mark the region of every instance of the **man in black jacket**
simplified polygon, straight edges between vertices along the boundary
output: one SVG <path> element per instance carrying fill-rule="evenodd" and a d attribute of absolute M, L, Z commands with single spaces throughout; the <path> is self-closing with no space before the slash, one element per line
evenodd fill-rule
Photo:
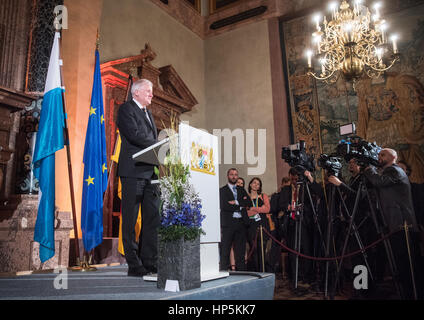
<path fill-rule="evenodd" d="M 153 85 L 149 80 L 141 79 L 132 85 L 131 91 L 133 99 L 120 106 L 116 122 L 120 132 L 122 142 L 118 166 L 118 175 L 121 179 L 122 187 L 122 234 L 125 257 L 128 264 L 128 276 L 142 276 L 150 272 L 157 272 L 157 229 L 160 223 L 159 212 L 159 194 L 157 185 L 152 185 L 151 181 L 154 176 L 154 166 L 146 163 L 138 163 L 131 157 L 136 153 L 156 143 L 157 139 L 157 129 L 151 113 L 146 107 L 150 105 L 153 97 Z M 142 227 L 138 243 L 135 240 L 135 229 L 140 203 L 142 207 Z"/>
<path fill-rule="evenodd" d="M 374 167 L 369 167 L 365 169 L 364 174 L 371 183 L 377 190 L 380 202 L 383 220 L 384 223 L 389 232 L 396 232 L 390 238 L 394 259 L 397 266 L 401 288 L 405 299 L 413 299 L 414 297 L 410 260 L 412 258 L 412 265 L 414 272 L 418 294 L 421 294 L 421 286 L 419 278 L 422 271 L 415 265 L 416 255 L 416 240 L 418 228 L 412 202 L 411 191 L 409 180 L 405 172 L 396 164 L 397 156 L 396 150 L 388 149 L 383 149 L 379 154 L 379 163 L 383 171 L 379 174 Z M 406 235 L 404 231 L 399 232 L 405 224 L 409 226 L 410 242 L 408 247 L 406 240 Z"/>
<path fill-rule="evenodd" d="M 245 189 L 236 185 L 238 177 L 238 171 L 234 167 L 228 170 L 227 175 L 228 183 L 224 186 L 220 188 L 221 231 L 221 242 L 220 265 L 220 269 L 225 271 L 230 269 L 230 253 L 231 247 L 233 245 L 236 268 L 237 271 L 241 271 L 246 270 L 245 259 L 247 230 L 248 220 L 246 208 L 252 206 L 251 200 Z"/>
<path fill-rule="evenodd" d="M 424 227 L 424 184 L 410 182 L 411 186 L 411 191 L 413 204 L 416 217 L 418 225 L 422 228 Z M 409 178 L 411 174 L 411 167 L 404 161 L 398 161 L 398 165 L 404 170 L 408 177 Z"/>

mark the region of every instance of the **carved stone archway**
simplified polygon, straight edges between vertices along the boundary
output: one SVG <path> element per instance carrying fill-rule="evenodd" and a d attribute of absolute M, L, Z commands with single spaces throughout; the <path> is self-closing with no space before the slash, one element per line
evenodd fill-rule
<path fill-rule="evenodd" d="M 181 114 L 192 110 L 193 107 L 199 103 L 185 84 L 174 68 L 170 65 L 158 68 L 154 67 L 151 63 L 155 58 L 156 54 L 151 48 L 149 44 L 146 44 L 140 55 L 120 59 L 111 61 L 101 64 L 101 72 L 104 88 L 105 116 L 107 125 L 106 130 L 107 152 L 108 160 L 113 153 L 116 140 L 116 117 L 119 106 L 126 101 L 129 79 L 130 74 L 135 81 L 142 78 L 150 80 L 154 84 L 153 92 L 154 96 L 150 108 L 159 131 L 160 130 L 170 125 L 170 116 L 172 112 L 179 118 Z M 106 196 L 110 200 L 105 204 L 104 213 L 104 236 L 112 237 L 112 222 L 113 212 L 120 212 L 120 202 L 116 195 L 117 186 L 116 171 L 112 168 L 110 175 L 114 180 L 110 187 Z"/>

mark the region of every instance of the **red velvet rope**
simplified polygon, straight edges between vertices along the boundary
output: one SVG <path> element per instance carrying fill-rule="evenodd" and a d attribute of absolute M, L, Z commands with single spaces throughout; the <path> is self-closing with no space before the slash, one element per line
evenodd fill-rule
<path fill-rule="evenodd" d="M 254 241 L 253 242 L 252 248 L 251 248 L 249 253 L 248 254 L 246 258 L 246 264 L 247 262 L 251 257 L 253 253 L 257 246 L 257 241 L 259 230 L 259 228 L 257 228 L 257 229 Z"/>
<path fill-rule="evenodd" d="M 330 257 L 314 257 L 303 254 L 292 249 L 288 247 L 271 235 L 266 228 L 263 228 L 264 232 L 275 242 L 288 251 L 303 258 L 318 261 L 329 261 L 342 259 L 356 255 L 365 251 L 374 246 L 393 235 L 401 230 L 397 231 L 393 231 L 374 242 L 368 245 L 362 249 L 346 254 L 342 256 Z M 255 242 L 256 244 L 256 239 L 258 234 L 258 230 L 256 234 Z M 253 248 L 252 247 L 252 251 L 253 253 L 253 249 L 257 246 L 255 244 Z"/>

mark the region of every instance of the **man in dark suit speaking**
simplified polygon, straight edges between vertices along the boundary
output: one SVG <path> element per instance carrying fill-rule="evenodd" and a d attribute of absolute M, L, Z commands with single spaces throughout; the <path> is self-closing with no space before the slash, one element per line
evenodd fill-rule
<path fill-rule="evenodd" d="M 157 129 L 151 113 L 146 107 L 150 105 L 153 97 L 153 85 L 149 80 L 143 79 L 137 81 L 132 85 L 131 92 L 133 99 L 120 106 L 116 122 L 120 132 L 122 143 L 118 166 L 118 175 L 121 179 L 122 187 L 122 235 L 125 257 L 128 264 L 128 276 L 142 276 L 148 273 L 157 271 L 157 229 L 160 223 L 159 212 L 159 194 L 157 185 L 152 185 L 151 181 L 154 176 L 154 165 L 133 161 L 132 155 L 156 143 L 157 139 Z M 135 240 L 135 229 L 140 203 L 142 215 L 142 227 L 138 243 Z"/>

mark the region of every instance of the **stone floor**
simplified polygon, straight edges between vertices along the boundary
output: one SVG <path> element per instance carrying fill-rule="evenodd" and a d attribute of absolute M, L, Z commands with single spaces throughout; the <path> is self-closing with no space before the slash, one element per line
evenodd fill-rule
<path fill-rule="evenodd" d="M 290 281 L 280 273 L 277 273 L 275 283 L 274 300 L 330 300 L 325 295 L 324 290 L 320 289 L 316 283 L 311 285 L 301 282 L 297 283 L 299 288 L 295 289 L 291 281 Z M 394 290 L 393 284 L 390 277 L 381 282 L 375 290 L 366 292 L 364 291 L 360 293 L 356 292 L 346 284 L 341 292 L 340 290 L 335 296 L 333 300 L 398 300 L 397 294 Z"/>
<path fill-rule="evenodd" d="M 317 285 L 310 285 L 302 282 L 298 282 L 298 286 L 295 290 L 293 283 L 285 277 L 283 279 L 282 273 L 276 274 L 276 278 L 274 296 L 274 300 L 324 300 L 324 291 L 319 289 Z M 334 298 L 337 300 L 348 300 L 348 295 L 338 295 Z"/>

